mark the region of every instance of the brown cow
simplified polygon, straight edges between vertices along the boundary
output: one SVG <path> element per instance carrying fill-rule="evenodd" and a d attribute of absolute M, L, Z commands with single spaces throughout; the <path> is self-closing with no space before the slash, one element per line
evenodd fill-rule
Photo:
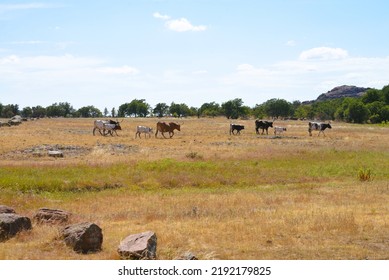
<path fill-rule="evenodd" d="M 166 138 L 164 134 L 166 132 L 168 132 L 170 137 L 171 138 L 172 138 L 174 134 L 174 130 L 177 129 L 179 132 L 180 130 L 180 124 L 179 124 L 172 122 L 171 122 L 168 124 L 164 122 L 158 122 L 157 125 L 156 134 L 155 132 L 155 137 L 157 137 L 158 132 L 162 132 L 161 133 L 164 138 Z"/>

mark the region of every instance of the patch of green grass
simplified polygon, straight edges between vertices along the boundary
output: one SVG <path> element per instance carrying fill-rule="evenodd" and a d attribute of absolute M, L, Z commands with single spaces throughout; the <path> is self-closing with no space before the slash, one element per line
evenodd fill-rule
<path fill-rule="evenodd" d="M 182 161 L 170 159 L 165 159 L 153 161 L 125 162 L 108 165 L 95 165 L 59 166 L 32 167 L 28 168 L 22 167 L 4 167 L 0 169 L 0 188 L 24 192 L 45 192 L 66 191 L 70 192 L 97 191 L 122 187 L 138 187 L 142 189 L 169 189 L 190 187 L 201 188 L 210 188 L 231 187 L 242 188 L 248 186 L 284 185 L 293 183 L 304 184 L 311 181 L 328 182 L 336 180 L 355 180 L 355 171 L 360 169 L 361 163 L 375 167 L 375 180 L 388 180 L 389 160 L 389 155 L 375 152 L 353 152 L 326 150 L 319 154 L 307 153 L 271 159 L 213 160 Z"/>

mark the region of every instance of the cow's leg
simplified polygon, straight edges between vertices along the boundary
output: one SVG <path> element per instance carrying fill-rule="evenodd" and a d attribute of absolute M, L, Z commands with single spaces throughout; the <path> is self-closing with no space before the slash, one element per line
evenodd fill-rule
<path fill-rule="evenodd" d="M 309 136 L 312 136 L 312 131 L 309 127 L 308 132 L 309 132 Z"/>
<path fill-rule="evenodd" d="M 164 132 L 161 131 L 163 137 L 166 139 L 166 135 L 165 137 Z"/>
<path fill-rule="evenodd" d="M 173 132 L 169 132 L 169 135 L 171 139 L 174 135 L 174 132 L 172 131 Z"/>
<path fill-rule="evenodd" d="M 155 134 L 155 138 L 157 138 L 157 135 L 159 130 L 157 129 Z"/>
<path fill-rule="evenodd" d="M 95 130 L 97 129 L 96 126 L 93 130 L 93 134 L 95 137 Z"/>

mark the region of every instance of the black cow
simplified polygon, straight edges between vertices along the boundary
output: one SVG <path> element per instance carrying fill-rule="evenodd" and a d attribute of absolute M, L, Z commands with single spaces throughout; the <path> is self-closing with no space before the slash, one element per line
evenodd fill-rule
<path fill-rule="evenodd" d="M 273 122 L 258 120 L 255 121 L 255 126 L 256 134 L 259 134 L 259 129 L 263 130 L 262 131 L 261 135 L 262 133 L 263 135 L 265 130 L 266 130 L 266 134 L 268 134 L 268 129 L 269 127 L 273 127 Z"/>
<path fill-rule="evenodd" d="M 240 131 L 244 129 L 244 126 L 243 125 L 235 124 L 230 124 L 230 135 L 232 134 L 236 135 L 240 135 Z M 236 133 L 233 132 L 236 131 Z"/>
<path fill-rule="evenodd" d="M 331 129 L 332 128 L 330 124 L 331 123 L 325 123 L 309 122 L 309 126 L 308 131 L 310 136 L 312 136 L 312 130 L 319 130 L 319 132 L 318 136 L 320 136 L 320 133 L 323 133 L 324 137 L 325 135 L 324 130 L 327 128 Z"/>

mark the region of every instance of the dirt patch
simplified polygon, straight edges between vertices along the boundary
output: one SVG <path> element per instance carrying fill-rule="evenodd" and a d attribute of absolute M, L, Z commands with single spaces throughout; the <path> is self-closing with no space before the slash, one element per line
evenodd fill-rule
<path fill-rule="evenodd" d="M 0 155 L 0 159 L 8 159 L 20 160 L 25 159 L 38 158 L 49 157 L 49 153 L 55 151 L 61 152 L 65 158 L 75 158 L 92 154 L 101 154 L 122 155 L 134 153 L 138 153 L 140 149 L 138 146 L 129 145 L 121 144 L 98 144 L 92 148 L 73 145 L 63 145 L 57 144 L 53 145 L 45 144 L 29 147 L 25 149 L 8 152 Z"/>
<path fill-rule="evenodd" d="M 33 146 L 25 149 L 12 151 L 4 154 L 0 154 L 0 158 L 5 159 L 28 159 L 36 157 L 36 158 L 47 157 L 49 156 L 49 152 L 54 151 L 59 151 L 63 153 L 64 157 L 76 157 L 88 154 L 92 151 L 90 148 L 71 145 L 63 145 L 57 144 L 55 145 L 43 144 L 41 145 Z"/>
<path fill-rule="evenodd" d="M 126 154 L 137 153 L 140 151 L 139 146 L 135 145 L 128 145 L 117 143 L 119 144 L 98 144 L 94 147 L 92 152 L 93 154 L 106 153 L 118 155 L 122 155 Z"/>

